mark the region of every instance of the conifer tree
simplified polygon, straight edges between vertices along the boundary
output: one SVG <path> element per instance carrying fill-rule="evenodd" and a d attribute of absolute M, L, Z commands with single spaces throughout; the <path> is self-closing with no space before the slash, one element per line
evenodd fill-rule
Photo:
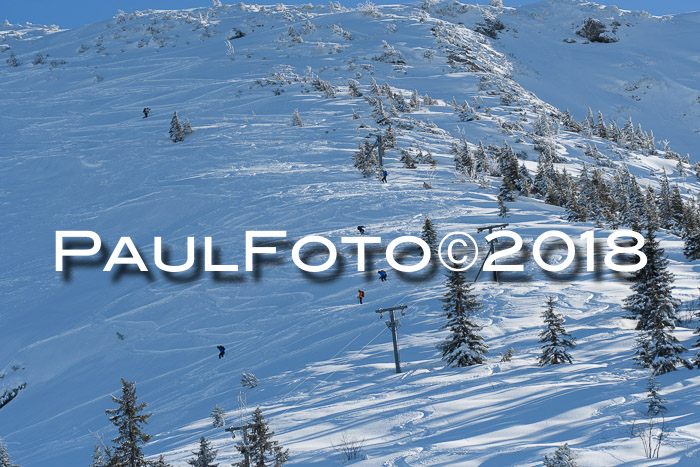
<path fill-rule="evenodd" d="M 389 123 L 389 118 L 385 111 L 383 102 L 381 98 L 377 98 L 375 101 L 374 108 L 372 112 L 373 117 L 378 124 L 384 125 Z"/>
<path fill-rule="evenodd" d="M 362 92 L 360 91 L 358 87 L 359 83 L 355 80 L 354 79 L 350 79 L 348 83 L 349 93 L 351 98 L 360 97 L 362 96 Z"/>
<path fill-rule="evenodd" d="M 188 464 L 194 467 L 218 467 L 219 464 L 213 464 L 217 454 L 217 450 L 213 450 L 209 441 L 207 441 L 204 437 L 200 437 L 200 446 L 199 450 L 193 453 L 195 457 L 192 459 L 188 460 Z"/>
<path fill-rule="evenodd" d="M 684 253 L 687 258 L 691 261 L 695 260 L 700 259 L 700 229 L 699 229 L 686 235 L 684 249 Z"/>
<path fill-rule="evenodd" d="M 537 172 L 536 172 L 532 186 L 532 193 L 545 197 L 547 194 L 547 185 L 552 182 L 554 178 L 554 169 L 552 156 L 550 151 L 546 150 L 540 152 L 538 159 Z"/>
<path fill-rule="evenodd" d="M 634 274 L 633 294 L 626 298 L 624 302 L 624 307 L 627 312 L 625 318 L 637 320 L 636 330 L 651 330 L 651 316 L 655 314 L 662 314 L 675 325 L 677 317 L 677 310 L 680 302 L 672 297 L 674 275 L 667 269 L 668 261 L 656 238 L 653 228 L 647 227 L 645 242 L 641 250 L 647 259 L 646 265 Z"/>
<path fill-rule="evenodd" d="M 6 447 L 1 438 L 0 441 L 0 467 L 19 467 L 12 462 Z"/>
<path fill-rule="evenodd" d="M 149 463 L 144 459 L 142 448 L 152 437 L 142 431 L 143 427 L 152 414 L 142 413 L 148 403 L 138 403 L 135 391 L 135 382 L 129 382 L 122 378 L 122 397 L 111 396 L 112 400 L 118 404 L 118 408 L 105 410 L 109 419 L 118 429 L 119 435 L 112 440 L 115 445 L 113 454 L 110 460 L 110 467 L 145 467 Z"/>
<path fill-rule="evenodd" d="M 508 217 L 509 215 L 509 209 L 506 205 L 502 197 L 498 195 L 497 199 L 499 211 L 499 217 L 504 218 Z"/>
<path fill-rule="evenodd" d="M 482 308 L 470 285 L 465 279 L 462 271 L 450 271 L 447 275 L 446 287 L 447 291 L 441 300 L 443 304 L 442 308 L 446 312 L 447 322 L 441 329 L 450 329 L 450 336 L 437 347 L 442 351 L 442 358 L 448 366 L 464 367 L 484 363 L 485 355 L 489 349 L 482 338 L 478 333 L 482 328 L 473 322 L 473 315 Z"/>
<path fill-rule="evenodd" d="M 481 140 L 479 142 L 476 150 L 475 157 L 476 171 L 480 173 L 490 173 L 490 168 L 485 148 Z"/>
<path fill-rule="evenodd" d="M 505 202 L 506 201 L 511 202 L 515 201 L 517 197 L 515 185 L 510 175 L 503 175 L 502 181 L 500 185 L 498 198 Z"/>
<path fill-rule="evenodd" d="M 240 443 L 235 447 L 242 455 L 250 457 L 250 465 L 245 465 L 244 461 L 237 464 L 240 467 L 266 467 L 273 464 L 276 467 L 281 466 L 288 462 L 289 458 L 288 450 L 278 445 L 278 441 L 272 439 L 274 432 L 270 430 L 259 406 L 253 413 L 252 418 L 252 422 L 249 426 L 248 443 Z"/>
<path fill-rule="evenodd" d="M 576 467 L 575 457 L 569 447 L 567 443 L 565 443 L 557 448 L 557 450 L 550 456 L 546 455 L 543 463 L 544 467 Z"/>
<path fill-rule="evenodd" d="M 372 96 L 378 97 L 381 93 L 381 92 L 378 85 L 375 80 L 373 76 L 370 79 L 370 92 Z"/>
<path fill-rule="evenodd" d="M 521 164 L 519 170 L 519 185 L 520 183 L 519 189 L 522 196 L 529 197 L 532 189 L 532 179 L 529 172 L 527 168 L 524 164 Z"/>
<path fill-rule="evenodd" d="M 459 114 L 459 120 L 462 122 L 467 122 L 475 120 L 479 120 L 478 114 L 474 111 L 467 101 L 465 100 L 463 105 L 460 107 Z"/>
<path fill-rule="evenodd" d="M 676 183 L 671 191 L 670 201 L 671 205 L 671 217 L 669 225 L 671 231 L 678 236 L 684 236 L 686 232 L 686 207 L 681 196 L 679 187 Z"/>
<path fill-rule="evenodd" d="M 171 467 L 165 460 L 164 456 L 162 455 L 160 455 L 159 459 L 152 465 L 155 467 Z"/>
<path fill-rule="evenodd" d="M 210 415 L 212 419 L 212 427 L 221 427 L 225 426 L 226 420 L 225 422 L 225 417 L 226 413 L 225 413 L 224 409 L 217 405 L 216 404 Z"/>
<path fill-rule="evenodd" d="M 673 274 L 667 270 L 668 261 L 664 256 L 664 251 L 659 245 L 653 229 L 649 228 L 642 249 L 647 258 L 647 265 L 635 274 L 635 283 L 632 287 L 634 293 L 625 300 L 625 307 L 628 312 L 626 317 L 638 320 L 636 328 L 640 331 L 634 358 L 638 364 L 646 368 L 651 368 L 655 375 L 674 371 L 679 363 L 686 363 L 680 356 L 685 350 L 672 333 L 677 321 L 677 310 L 680 302 L 672 297 Z"/>
<path fill-rule="evenodd" d="M 95 444 L 92 457 L 92 461 L 89 467 L 109 467 L 110 457 L 109 452 L 105 452 L 105 449 L 99 444 Z"/>
<path fill-rule="evenodd" d="M 544 137 L 551 137 L 554 133 L 551 122 L 545 112 L 539 115 L 536 121 L 533 126 L 533 131 L 536 135 Z"/>
<path fill-rule="evenodd" d="M 656 201 L 656 195 L 652 187 L 648 186 L 645 194 L 644 207 L 644 221 L 646 224 L 647 228 L 658 229 L 659 225 L 660 225 L 659 214 Z"/>
<path fill-rule="evenodd" d="M 175 112 L 171 120 L 171 124 L 169 132 L 170 138 L 173 142 L 179 142 L 183 140 L 184 135 L 184 131 L 178 117 L 177 112 Z"/>
<path fill-rule="evenodd" d="M 648 393 L 646 402 L 647 408 L 647 414 L 651 417 L 656 417 L 662 415 L 666 412 L 666 408 L 664 404 L 667 402 L 659 393 L 659 387 L 653 373 L 651 374 L 648 381 L 647 386 Z"/>
<path fill-rule="evenodd" d="M 672 227 L 673 212 L 671 202 L 671 191 L 666 172 L 664 168 L 663 177 L 660 182 L 660 190 L 657 197 L 658 201 L 659 217 L 661 228 L 668 229 Z"/>
<path fill-rule="evenodd" d="M 575 339 L 563 328 L 564 318 L 560 315 L 555 313 L 554 308 L 554 297 L 550 296 L 547 301 L 547 307 L 542 316 L 546 324 L 547 328 L 540 333 L 540 342 L 543 343 L 542 348 L 543 352 L 539 359 L 539 366 L 566 363 L 564 362 L 572 363 L 571 358 L 566 348 L 572 349 L 575 345 Z"/>
<path fill-rule="evenodd" d="M 416 162 L 410 152 L 401 148 L 400 149 L 401 154 L 400 161 L 403 163 L 406 168 L 411 169 L 415 169 L 416 167 Z"/>
<path fill-rule="evenodd" d="M 691 347 L 697 348 L 693 364 L 696 368 L 700 368 L 700 325 L 699 323 L 694 332 L 698 337 L 696 341 Z M 700 308 L 695 313 L 696 318 L 700 318 Z M 699 292 L 700 291 L 700 287 L 698 287 Z"/>
<path fill-rule="evenodd" d="M 420 102 L 420 97 L 417 91 L 418 90 L 414 90 L 411 96 L 409 104 L 410 108 L 411 111 L 415 111 L 420 110 L 421 103 Z"/>
<path fill-rule="evenodd" d="M 353 155 L 354 166 L 362 173 L 364 178 L 370 177 L 376 173 L 379 163 L 377 157 L 376 150 L 374 150 L 368 140 L 365 139 L 359 143 L 359 148 L 357 153 Z"/>
<path fill-rule="evenodd" d="M 17 58 L 14 52 L 15 51 L 10 50 L 10 55 L 6 62 L 9 66 L 13 67 L 17 67 L 21 65 L 21 63 Z"/>
<path fill-rule="evenodd" d="M 455 170 L 459 173 L 461 173 L 469 177 L 474 177 L 476 170 L 476 162 L 472 155 L 466 140 L 462 139 L 459 145 L 453 145 L 452 150 L 455 156 L 454 158 L 455 162 Z"/>
<path fill-rule="evenodd" d="M 303 122 L 300 116 L 298 109 L 295 109 L 292 116 L 292 126 L 304 127 Z"/>
<path fill-rule="evenodd" d="M 182 125 L 183 131 L 183 135 L 189 135 L 193 133 L 194 131 L 187 117 L 186 116 Z"/>
<path fill-rule="evenodd" d="M 421 234 L 421 238 L 427 243 L 430 248 L 431 254 L 437 254 L 438 246 L 438 237 L 431 219 L 426 217 L 422 230 Z"/>

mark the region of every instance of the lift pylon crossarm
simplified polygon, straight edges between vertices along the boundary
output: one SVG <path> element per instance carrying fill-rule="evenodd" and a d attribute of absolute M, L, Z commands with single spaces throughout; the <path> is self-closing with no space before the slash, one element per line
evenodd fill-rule
<path fill-rule="evenodd" d="M 491 234 L 494 229 L 502 229 L 507 227 L 509 226 L 510 225 L 507 223 L 502 224 L 488 226 L 477 228 L 477 233 L 480 233 L 487 230 L 488 230 Z"/>

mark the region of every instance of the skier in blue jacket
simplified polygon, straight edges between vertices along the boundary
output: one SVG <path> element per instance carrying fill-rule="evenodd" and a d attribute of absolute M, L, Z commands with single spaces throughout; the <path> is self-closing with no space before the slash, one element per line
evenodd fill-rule
<path fill-rule="evenodd" d="M 382 175 L 381 182 L 386 183 L 388 183 L 386 178 L 388 174 L 386 170 L 383 170 Z"/>
<path fill-rule="evenodd" d="M 382 282 L 387 280 L 387 275 L 386 271 L 382 270 L 379 270 L 378 273 Z"/>
<path fill-rule="evenodd" d="M 223 358 L 225 354 L 225 347 L 221 345 L 220 345 L 216 347 L 219 351 L 219 359 Z"/>

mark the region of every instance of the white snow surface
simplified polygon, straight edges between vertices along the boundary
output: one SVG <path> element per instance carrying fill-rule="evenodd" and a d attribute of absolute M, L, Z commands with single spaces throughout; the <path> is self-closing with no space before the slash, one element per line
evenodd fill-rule
<path fill-rule="evenodd" d="M 33 25 L 0 27 L 0 214 L 2 218 L 0 337 L 0 391 L 26 381 L 28 387 L 0 411 L 0 434 L 15 462 L 24 466 L 87 466 L 97 433 L 108 440 L 116 435 L 104 412 L 125 379 L 136 382 L 137 394 L 154 414 L 146 428 L 154 437 L 144 450 L 153 459 L 162 453 L 173 465 L 184 466 L 203 435 L 212 441 L 222 466 L 240 460 L 229 434 L 212 426 L 208 415 L 216 403 L 228 410 L 228 422 L 237 422 L 237 399 L 243 390 L 249 411 L 259 405 L 294 465 L 338 465 L 342 459 L 333 447 L 345 434 L 365 441 L 357 466 L 534 465 L 567 441 L 581 465 L 697 465 L 700 461 L 700 374 L 684 369 L 659 377 L 670 432 L 659 459 L 645 460 L 640 441 L 627 433 L 646 391 L 647 371 L 633 365 L 634 323 L 623 318 L 622 300 L 631 293 L 626 277 L 606 271 L 544 274 L 529 256 L 523 274 L 504 274 L 498 285 L 485 273 L 475 287 L 484 308 L 477 318 L 490 349 L 486 365 L 446 369 L 435 346 L 445 337 L 440 299 L 444 291 L 444 268 L 416 280 L 402 280 L 379 254 L 366 273 L 356 272 L 356 258 L 340 238 L 355 235 L 357 224 L 385 240 L 418 233 L 427 215 L 442 235 L 457 229 L 471 232 L 483 247 L 485 234 L 475 228 L 499 222 L 496 192 L 455 176 L 450 145 L 459 138 L 501 146 L 506 139 L 534 175 L 538 155 L 524 132 L 501 133 L 498 121 L 520 121 L 528 132 L 539 110 L 568 107 L 580 121 L 590 107 L 623 124 L 629 116 L 696 163 L 700 126 L 698 13 L 663 18 L 575 1 L 548 2 L 515 9 L 441 3 L 422 9 L 420 4 L 379 7 L 380 18 L 334 7 L 228 6 L 188 10 L 127 13 L 67 32 Z M 162 236 L 175 264 L 184 261 L 186 238 L 212 236 L 223 261 L 244 267 L 244 233 L 248 230 L 286 230 L 291 240 L 314 234 L 332 239 L 345 259 L 341 273 L 313 281 L 291 263 L 291 248 L 281 248 L 281 264 L 262 263 L 259 276 L 242 271 L 219 279 L 205 272 L 168 278 L 153 265 L 153 237 Z M 386 151 L 389 184 L 362 178 L 350 160 L 360 141 L 378 127 L 365 100 L 348 96 L 347 81 L 354 77 L 367 95 L 371 77 L 408 97 L 414 89 L 439 101 L 405 116 L 414 128 L 397 128 L 397 147 L 419 143 L 439 160 L 435 168 L 404 169 L 397 150 Z M 75 267 L 69 280 L 54 270 L 55 230 L 95 230 L 111 251 L 121 236 L 133 237 L 153 275 L 102 273 L 103 264 Z M 626 163 L 642 184 L 657 186 L 662 168 L 687 197 L 698 195 L 700 184 L 691 173 L 680 177 L 673 161 L 619 149 L 607 141 L 563 131 L 554 137 L 571 173 L 580 170 L 585 143 L 594 144 L 616 166 Z M 566 223 L 564 210 L 521 196 L 506 219 L 530 247 L 541 232 L 556 228 L 575 238 L 595 225 Z M 547 295 L 554 295 L 568 331 L 577 339 L 572 365 L 538 368 L 540 317 Z M 700 263 L 685 260 L 681 239 L 666 233 L 659 235 L 676 279 L 675 295 L 687 306 L 697 299 Z M 618 43 L 584 45 L 573 28 L 588 16 L 619 21 Z M 407 304 L 399 334 L 403 372 L 395 375 L 390 332 L 374 309 Z M 167 134 L 173 111 L 189 119 L 196 132 L 173 144 Z M 482 120 L 459 123 L 450 101 L 480 101 Z M 505 27 L 494 41 L 469 29 L 486 16 L 499 16 Z M 337 87 L 337 97 L 327 98 L 308 83 L 311 72 Z M 405 65 L 380 62 L 383 40 L 401 52 Z M 446 57 L 458 48 L 477 69 L 451 67 Z M 690 349 L 696 320 L 677 327 L 676 336 Z M 431 31 L 440 21 L 460 46 L 443 42 Z M 511 90 L 519 100 L 511 106 L 501 104 L 496 84 Z M 240 387 L 241 372 L 255 373 L 261 383 L 254 389 Z M 246 35 L 232 40 L 233 61 L 226 55 L 226 41 L 234 27 Z M 22 64 L 14 69 L 4 63 L 11 47 Z M 499 364 L 498 353 L 515 347 L 513 361 Z M 305 126 L 291 126 L 293 110 L 298 109 Z M 389 271 L 387 283 L 377 280 L 377 268 Z M 365 305 L 356 304 L 357 288 L 365 290 Z M 45 64 L 31 64 L 37 52 L 47 56 Z M 140 118 L 143 106 L 153 109 L 149 119 Z M 226 357 L 217 359 L 218 344 L 226 346 Z M 287 33 L 291 26 L 299 33 L 300 43 Z M 596 230 L 600 242 L 612 231 Z"/>

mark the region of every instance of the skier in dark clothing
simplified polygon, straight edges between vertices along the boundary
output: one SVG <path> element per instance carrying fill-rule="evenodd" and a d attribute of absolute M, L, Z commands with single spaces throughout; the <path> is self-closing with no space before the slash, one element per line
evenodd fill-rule
<path fill-rule="evenodd" d="M 151 109 L 147 107 L 143 109 L 144 119 L 148 117 L 149 114 Z"/>
<path fill-rule="evenodd" d="M 365 230 L 364 226 L 358 226 L 357 229 L 362 236 L 365 232 Z"/>
<path fill-rule="evenodd" d="M 379 270 L 378 273 L 382 282 L 387 280 L 387 275 L 386 271 L 382 270 Z"/>
<path fill-rule="evenodd" d="M 223 358 L 225 354 L 225 347 L 220 345 L 216 347 L 219 351 L 219 359 Z"/>
<path fill-rule="evenodd" d="M 388 174 L 386 170 L 383 170 L 382 175 L 381 182 L 386 183 L 388 183 L 386 178 Z"/>
<path fill-rule="evenodd" d="M 358 289 L 358 295 L 359 303 L 362 304 L 362 301 L 364 297 L 364 291 L 360 289 Z"/>

